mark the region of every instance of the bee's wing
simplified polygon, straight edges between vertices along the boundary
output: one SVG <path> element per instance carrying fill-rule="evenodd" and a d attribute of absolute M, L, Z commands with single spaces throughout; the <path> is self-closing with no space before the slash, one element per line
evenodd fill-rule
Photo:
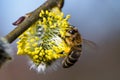
<path fill-rule="evenodd" d="M 83 50 L 82 52 L 84 53 L 95 52 L 99 49 L 98 48 L 97 44 L 92 41 L 84 39 L 83 40 L 83 44 L 82 42 L 83 47 L 82 51 Z"/>

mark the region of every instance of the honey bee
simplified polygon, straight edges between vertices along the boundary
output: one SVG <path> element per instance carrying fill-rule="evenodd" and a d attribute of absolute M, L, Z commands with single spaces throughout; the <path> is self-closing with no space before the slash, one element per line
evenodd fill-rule
<path fill-rule="evenodd" d="M 71 30 L 70 28 L 67 32 L 67 35 L 65 37 L 65 41 L 70 47 L 71 45 L 71 49 L 67 57 L 66 56 L 62 62 L 63 69 L 64 68 L 68 68 L 75 64 L 78 60 L 81 54 L 82 48 L 82 39 L 80 33 L 79 33 L 77 28 L 71 26 Z"/>

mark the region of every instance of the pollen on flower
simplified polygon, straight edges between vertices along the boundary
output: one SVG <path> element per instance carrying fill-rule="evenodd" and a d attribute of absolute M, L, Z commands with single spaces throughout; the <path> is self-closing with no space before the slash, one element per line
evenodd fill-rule
<path fill-rule="evenodd" d="M 66 32 L 69 27 L 70 29 L 69 25 L 68 20 L 70 16 L 69 15 L 64 18 L 64 14 L 57 8 L 54 8 L 54 9 L 50 11 L 46 10 L 46 11 L 41 10 L 40 15 L 39 13 L 39 18 L 35 23 L 31 25 L 29 29 L 27 30 L 19 37 L 19 41 L 17 42 L 18 46 L 18 50 L 17 54 L 22 55 L 28 55 L 32 61 L 35 65 L 42 68 L 40 65 L 43 64 L 47 64 L 43 66 L 48 66 L 54 61 L 58 59 L 66 56 L 69 52 L 71 48 L 71 46 L 70 46 L 65 42 L 63 38 L 65 38 Z M 60 54 L 62 52 L 65 54 Z"/>
<path fill-rule="evenodd" d="M 36 41 L 35 43 L 31 45 L 34 47 L 37 47 L 38 45 L 38 43 Z"/>
<path fill-rule="evenodd" d="M 35 60 L 39 58 L 39 56 L 38 55 L 34 55 L 33 58 Z"/>

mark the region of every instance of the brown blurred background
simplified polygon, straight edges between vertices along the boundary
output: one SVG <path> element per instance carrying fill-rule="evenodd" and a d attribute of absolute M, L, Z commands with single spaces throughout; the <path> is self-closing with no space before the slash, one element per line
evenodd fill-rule
<path fill-rule="evenodd" d="M 24 56 L 17 56 L 16 54 L 17 50 L 15 42 L 11 44 L 12 47 L 14 51 L 14 60 L 9 63 L 3 66 L 1 70 L 0 71 L 0 80 L 120 80 L 120 29 L 120 1 L 118 0 L 65 0 L 65 4 L 63 10 L 63 12 L 66 14 L 64 15 L 69 14 L 71 15 L 70 22 L 71 24 L 77 26 L 83 38 L 90 40 L 96 43 L 97 44 L 97 48 L 91 48 L 89 44 L 86 49 L 86 46 L 84 47 L 82 56 L 81 57 L 77 63 L 72 67 L 68 69 L 63 69 L 61 68 L 56 71 L 51 72 L 44 74 L 39 74 L 37 73 L 33 70 L 29 70 L 28 61 L 26 57 Z M 38 7 L 38 6 L 44 2 L 44 0 L 23 0 L 25 1 L 17 0 L 8 1 L 6 0 L 1 0 L 0 3 L 0 31 L 0 36 L 4 36 L 13 29 L 15 28 L 11 23 L 13 22 L 19 17 L 33 10 Z"/>

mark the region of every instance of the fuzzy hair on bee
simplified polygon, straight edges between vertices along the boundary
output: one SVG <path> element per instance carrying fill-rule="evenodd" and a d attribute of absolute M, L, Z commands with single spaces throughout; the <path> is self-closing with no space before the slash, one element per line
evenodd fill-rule
<path fill-rule="evenodd" d="M 75 64 L 78 60 L 81 54 L 82 48 L 82 39 L 80 33 L 79 34 L 78 29 L 72 26 L 71 27 L 67 32 L 67 35 L 65 36 L 65 40 L 68 45 L 71 46 L 71 49 L 68 55 L 69 56 L 66 56 L 62 63 L 63 67 L 64 68 L 68 68 Z"/>

